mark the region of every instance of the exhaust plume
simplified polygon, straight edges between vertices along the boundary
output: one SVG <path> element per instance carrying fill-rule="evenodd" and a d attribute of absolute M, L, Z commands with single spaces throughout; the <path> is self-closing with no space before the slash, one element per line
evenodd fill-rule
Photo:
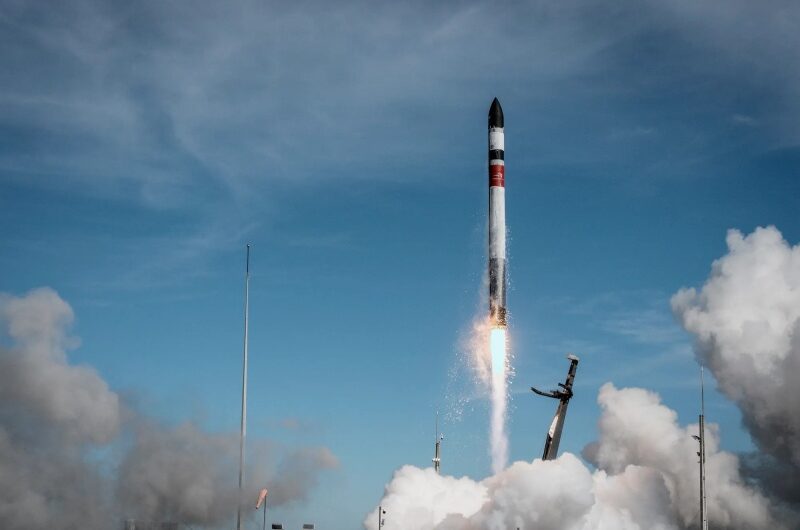
<path fill-rule="evenodd" d="M 466 361 L 474 373 L 476 386 L 490 400 L 489 451 L 493 472 L 497 472 L 506 467 L 508 460 L 508 438 L 506 427 L 508 400 L 508 384 L 514 374 L 508 344 L 508 328 L 494 326 L 489 318 L 476 317 L 472 324 L 471 333 L 463 345 L 466 354 L 461 361 Z"/>
<path fill-rule="evenodd" d="M 489 345 L 491 360 L 491 419 L 490 438 L 491 442 L 490 449 L 492 460 L 492 470 L 496 473 L 505 468 L 508 460 L 508 437 L 506 431 L 506 418 L 508 397 L 507 392 L 507 328 L 492 328 L 490 332 Z"/>

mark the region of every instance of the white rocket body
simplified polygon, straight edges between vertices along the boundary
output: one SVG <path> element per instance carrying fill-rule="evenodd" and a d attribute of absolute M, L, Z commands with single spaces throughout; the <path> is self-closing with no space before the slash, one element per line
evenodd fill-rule
<path fill-rule="evenodd" d="M 506 316 L 506 285 L 507 281 L 506 260 L 506 239 L 504 161 L 504 122 L 503 113 L 498 100 L 494 98 L 489 114 L 488 140 L 489 178 L 489 240 L 488 244 L 489 264 L 489 301 L 491 322 L 494 327 L 505 327 L 507 323 Z"/>

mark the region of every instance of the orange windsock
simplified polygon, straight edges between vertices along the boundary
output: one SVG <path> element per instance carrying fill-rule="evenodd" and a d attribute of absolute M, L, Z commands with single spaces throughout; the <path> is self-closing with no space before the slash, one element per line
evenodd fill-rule
<path fill-rule="evenodd" d="M 260 490 L 259 495 L 256 506 L 256 510 L 260 508 L 262 503 L 264 503 L 266 498 L 268 494 L 268 489 L 264 488 Z"/>

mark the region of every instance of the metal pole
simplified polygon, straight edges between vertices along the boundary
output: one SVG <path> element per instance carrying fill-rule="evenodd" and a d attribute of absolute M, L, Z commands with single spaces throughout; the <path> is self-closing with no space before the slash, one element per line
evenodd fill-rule
<path fill-rule="evenodd" d="M 705 472 L 705 466 L 706 460 L 705 449 L 704 416 L 704 370 L 701 364 L 701 413 L 699 419 L 700 441 L 700 483 L 701 505 L 701 530 L 708 530 L 708 523 Z"/>
<path fill-rule="evenodd" d="M 244 329 L 243 352 L 242 398 L 240 436 L 239 480 L 238 478 L 239 496 L 237 504 L 237 530 L 241 530 L 241 504 L 243 492 L 244 458 L 246 431 L 247 397 L 247 380 L 248 358 L 248 328 L 249 306 L 249 267 L 250 245 L 247 243 L 246 252 L 245 298 L 244 301 Z"/>
<path fill-rule="evenodd" d="M 439 435 L 438 426 L 438 418 L 439 414 L 437 410 L 436 417 L 436 427 L 435 450 L 435 454 L 433 460 L 435 473 L 440 474 L 440 449 L 441 439 Z"/>

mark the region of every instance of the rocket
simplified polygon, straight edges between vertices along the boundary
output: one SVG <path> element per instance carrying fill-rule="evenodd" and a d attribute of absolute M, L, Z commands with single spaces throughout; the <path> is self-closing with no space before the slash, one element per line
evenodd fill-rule
<path fill-rule="evenodd" d="M 489 236 L 488 246 L 489 262 L 489 300 L 490 318 L 492 327 L 506 327 L 506 284 L 507 280 L 506 265 L 506 233 L 504 171 L 504 118 L 502 108 L 496 97 L 491 104 L 488 116 L 488 158 L 489 188 Z"/>

